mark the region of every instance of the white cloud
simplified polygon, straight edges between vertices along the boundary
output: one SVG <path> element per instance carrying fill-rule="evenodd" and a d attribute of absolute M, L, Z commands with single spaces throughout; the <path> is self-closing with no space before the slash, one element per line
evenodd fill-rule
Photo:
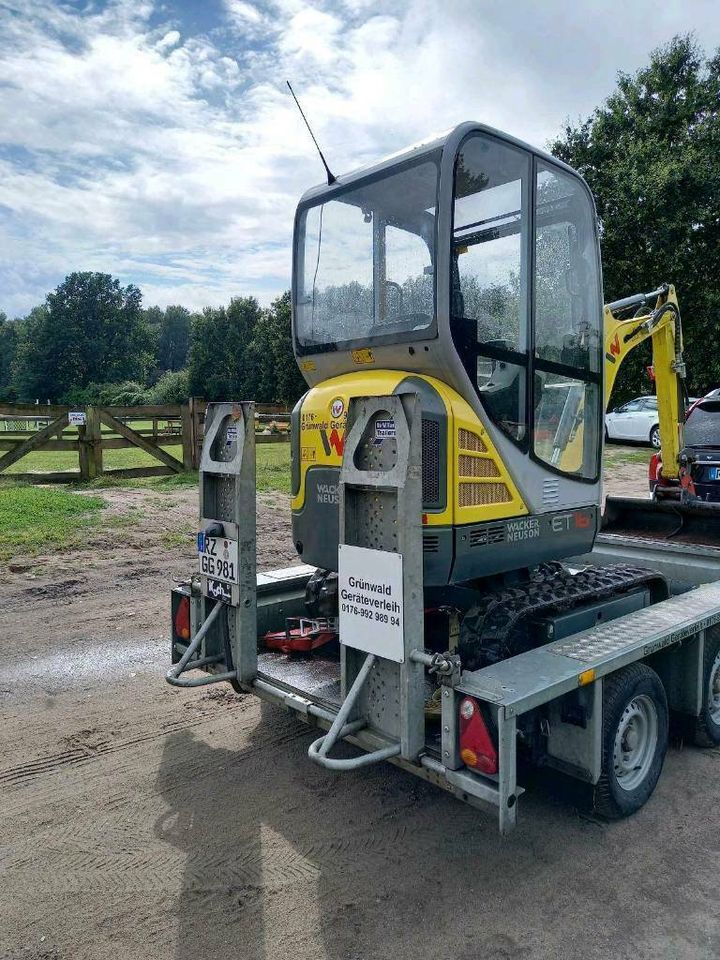
<path fill-rule="evenodd" d="M 170 30 L 157 42 L 157 48 L 160 50 L 168 49 L 175 46 L 180 42 L 181 36 L 180 32 L 176 30 Z"/>
<path fill-rule="evenodd" d="M 523 9 L 476 0 L 315 0 L 224 0 L 220 19 L 198 32 L 179 5 L 123 0 L 81 10 L 47 0 L 21 0 L 0 15 L 0 139 L 0 308 L 14 314 L 26 311 L 73 269 L 104 269 L 142 286 L 146 302 L 218 303 L 242 293 L 257 293 L 265 302 L 290 284 L 289 242 L 295 203 L 306 187 L 322 180 L 322 167 L 283 81 L 291 79 L 334 172 L 341 173 L 468 118 L 483 121 L 541 145 L 559 130 L 566 116 L 584 115 L 612 89 L 617 69 L 633 70 L 645 60 L 649 49 L 677 32 L 695 28 L 709 50 L 720 38 L 714 0 L 667 1 L 660 12 L 651 0 L 639 0 L 614 18 L 604 1 L 573 7 L 555 0 Z"/>
<path fill-rule="evenodd" d="M 262 16 L 257 7 L 244 0 L 226 0 L 226 6 L 228 15 L 233 22 L 237 25 L 257 24 L 261 22 Z"/>

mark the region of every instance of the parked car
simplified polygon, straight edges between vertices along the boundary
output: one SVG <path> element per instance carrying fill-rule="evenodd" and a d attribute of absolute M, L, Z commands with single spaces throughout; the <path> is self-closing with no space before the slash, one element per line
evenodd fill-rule
<path fill-rule="evenodd" d="M 695 401 L 688 413 L 684 428 L 684 445 L 680 455 L 680 462 L 685 475 L 683 482 L 689 493 L 706 502 L 720 502 L 720 391 L 716 390 L 704 398 Z M 659 452 L 651 457 L 649 472 L 649 483 L 652 496 L 677 496 L 677 486 L 667 486 L 663 490 L 662 463 Z"/>
<path fill-rule="evenodd" d="M 644 396 L 632 400 L 606 414 L 605 419 L 606 439 L 649 443 L 657 450 L 660 446 L 657 397 L 653 396 Z"/>
<path fill-rule="evenodd" d="M 606 439 L 647 443 L 656 449 L 660 449 L 660 439 L 657 396 L 644 396 L 632 400 L 606 414 L 605 421 Z M 688 410 L 697 402 L 698 398 L 687 398 L 686 404 Z M 720 390 L 712 392 L 720 397 Z"/>

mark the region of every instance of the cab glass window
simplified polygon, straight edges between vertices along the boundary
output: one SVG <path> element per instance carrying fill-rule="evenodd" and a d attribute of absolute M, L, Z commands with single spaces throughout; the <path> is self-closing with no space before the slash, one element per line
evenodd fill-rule
<path fill-rule="evenodd" d="M 473 135 L 464 142 L 456 162 L 454 185 L 454 216 L 451 271 L 451 330 L 456 347 L 487 411 L 496 424 L 517 442 L 523 441 L 527 433 L 526 410 L 528 328 L 527 257 L 528 203 L 531 159 L 528 154 L 486 135 Z"/>
<path fill-rule="evenodd" d="M 594 211 L 582 183 L 572 176 L 539 163 L 536 184 L 535 273 L 535 342 L 537 357 L 575 367 L 599 371 L 600 356 L 599 343 L 601 305 L 599 301 L 599 292 Z"/>
<path fill-rule="evenodd" d="M 588 479 L 597 477 L 599 452 L 601 329 L 602 313 L 594 209 L 582 182 L 562 171 L 538 161 L 536 177 L 535 223 L 534 330 L 534 413 L 533 445 L 535 456 L 562 472 Z"/>
<path fill-rule="evenodd" d="M 330 198 L 310 206 L 300 214 L 295 239 L 295 260 L 294 317 L 297 349 L 301 354 L 338 349 L 338 345 L 352 346 L 426 337 L 435 319 L 435 217 L 437 201 L 438 156 L 431 156 L 402 169 L 374 177 L 362 185 L 334 193 Z"/>

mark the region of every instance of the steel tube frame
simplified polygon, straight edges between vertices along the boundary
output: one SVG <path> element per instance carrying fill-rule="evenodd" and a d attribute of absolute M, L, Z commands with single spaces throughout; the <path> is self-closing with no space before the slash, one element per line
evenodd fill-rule
<path fill-rule="evenodd" d="M 375 654 L 368 654 L 360 669 L 328 732 L 309 745 L 308 752 L 309 758 L 320 765 L 332 770 L 351 770 L 370 765 L 400 754 L 402 745 L 398 744 L 350 758 L 336 759 L 328 757 L 328 753 L 340 738 L 348 734 L 357 732 L 366 726 L 366 721 L 361 719 L 348 724 L 347 719 L 355 704 L 362 688 L 376 660 Z"/>
<path fill-rule="evenodd" d="M 165 678 L 169 684 L 179 686 L 185 686 L 189 685 L 188 683 L 178 682 L 178 678 L 187 669 L 193 669 L 194 667 L 187 667 L 192 657 L 199 647 L 210 628 L 218 617 L 220 611 L 224 606 L 220 603 L 216 603 L 208 616 L 205 620 L 178 663 L 174 665 L 167 672 Z M 236 676 L 233 672 L 232 677 Z"/>

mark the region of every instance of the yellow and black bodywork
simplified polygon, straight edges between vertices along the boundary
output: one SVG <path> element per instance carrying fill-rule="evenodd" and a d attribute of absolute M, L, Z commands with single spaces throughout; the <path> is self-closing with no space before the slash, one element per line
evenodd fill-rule
<path fill-rule="evenodd" d="M 455 551 L 454 532 L 461 529 L 460 537 L 468 537 L 475 525 L 526 516 L 529 511 L 492 441 L 466 402 L 454 391 L 433 377 L 408 375 L 398 371 L 375 371 L 364 374 L 349 374 L 334 378 L 308 392 L 293 412 L 293 491 L 292 508 L 296 548 L 301 556 L 322 567 L 333 570 L 337 559 L 338 527 L 338 480 L 343 451 L 347 411 L 351 397 L 414 393 L 422 398 L 422 442 L 423 538 L 427 583 L 448 583 L 451 578 Z M 374 442 L 383 443 L 392 441 L 381 434 Z"/>
<path fill-rule="evenodd" d="M 352 397 L 413 393 L 420 397 L 422 412 L 422 444 L 423 538 L 425 581 L 428 586 L 441 586 L 518 568 L 517 544 L 525 544 L 524 565 L 568 555 L 568 542 L 579 548 L 596 521 L 592 510 L 552 511 L 545 516 L 545 536 L 540 518 L 529 516 L 529 510 L 487 431 L 462 396 L 433 377 L 383 370 L 335 377 L 307 392 L 293 412 L 292 437 L 292 510 L 294 542 L 299 555 L 309 563 L 325 569 L 337 569 L 339 482 L 349 402 Z M 380 435 L 375 442 L 389 442 Z"/>
<path fill-rule="evenodd" d="M 551 157 L 480 124 L 464 124 L 442 137 L 305 194 L 298 207 L 294 230 L 293 333 L 296 358 L 310 389 L 296 406 L 292 420 L 292 531 L 299 556 L 308 563 L 329 570 L 337 570 L 339 478 L 349 402 L 354 397 L 417 393 L 422 411 L 423 533 L 425 584 L 433 586 L 467 582 L 590 550 L 599 523 L 603 347 L 599 245 L 592 197 L 579 175 Z M 370 443 L 392 443 L 392 432 L 380 422 Z"/>

